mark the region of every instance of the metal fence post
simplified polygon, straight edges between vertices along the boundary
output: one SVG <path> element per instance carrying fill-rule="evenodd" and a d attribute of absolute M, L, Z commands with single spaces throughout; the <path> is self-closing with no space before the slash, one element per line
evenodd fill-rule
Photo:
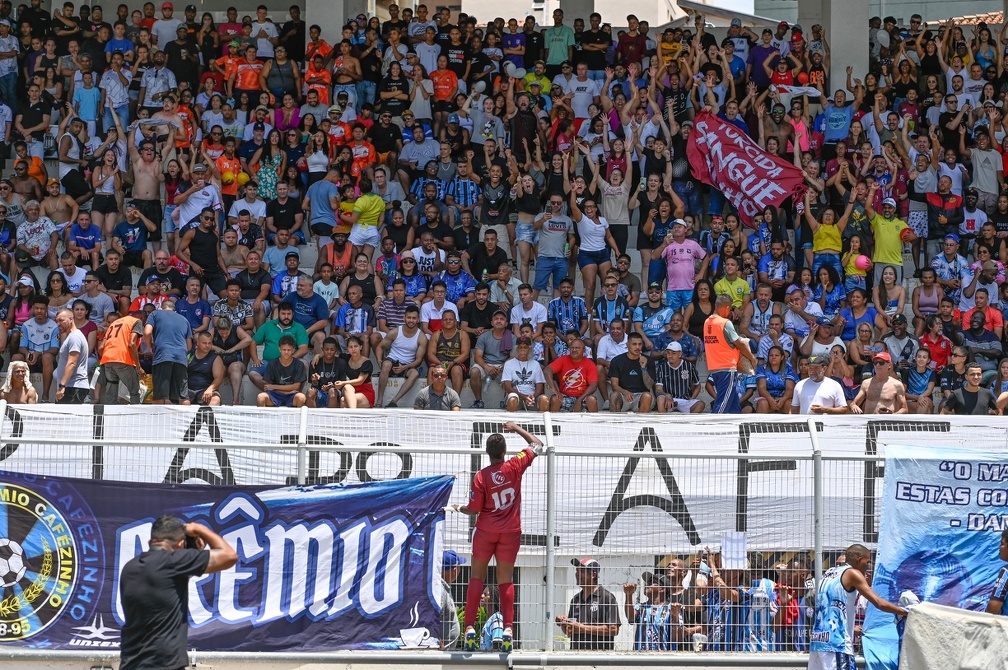
<path fill-rule="evenodd" d="M 0 400 L 0 451 L 3 451 L 4 443 L 2 431 L 2 425 L 6 418 L 6 411 L 9 403 L 5 400 Z"/>
<path fill-rule="evenodd" d="M 546 592 L 544 620 L 544 647 L 546 651 L 552 651 L 554 647 L 553 627 L 554 611 L 554 578 L 556 559 L 556 546 L 555 542 L 556 528 L 556 487 L 557 471 L 553 427 L 551 413 L 545 412 L 544 417 L 547 471 L 546 514 L 545 585 Z"/>
<path fill-rule="evenodd" d="M 308 439 L 307 433 L 308 429 L 308 406 L 302 406 L 301 408 L 297 447 L 297 477 L 299 486 L 307 484 L 308 466 L 308 447 L 307 443 Z"/>
<path fill-rule="evenodd" d="M 813 503 L 814 525 L 814 572 L 817 585 L 821 583 L 823 571 L 823 510 L 822 453 L 818 435 L 818 421 L 814 418 L 808 418 L 808 426 L 813 454 Z"/>

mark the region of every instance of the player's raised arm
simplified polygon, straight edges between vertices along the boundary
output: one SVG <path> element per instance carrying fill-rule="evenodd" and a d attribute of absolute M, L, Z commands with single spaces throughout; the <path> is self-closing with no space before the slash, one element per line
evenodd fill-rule
<path fill-rule="evenodd" d="M 525 429 L 520 426 L 513 421 L 509 421 L 503 425 L 503 432 L 512 432 L 522 437 L 537 455 L 541 455 L 545 448 L 544 443 L 538 438 Z"/>

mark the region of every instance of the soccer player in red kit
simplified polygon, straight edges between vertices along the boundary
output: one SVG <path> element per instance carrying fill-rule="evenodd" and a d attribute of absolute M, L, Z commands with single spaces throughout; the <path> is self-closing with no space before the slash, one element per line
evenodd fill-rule
<path fill-rule="evenodd" d="M 486 451 L 490 459 L 490 465 L 480 470 L 473 478 L 469 503 L 463 506 L 453 505 L 453 510 L 477 516 L 475 531 L 473 535 L 472 568 L 467 590 L 464 621 L 465 625 L 465 651 L 477 651 L 478 637 L 474 627 L 490 559 L 496 557 L 497 576 L 504 629 L 501 644 L 501 651 L 511 652 L 515 594 L 513 580 L 513 570 L 520 544 L 521 527 L 520 506 L 522 476 L 536 456 L 542 453 L 543 442 L 511 421 L 503 426 L 503 432 L 513 432 L 524 438 L 529 445 L 513 458 L 506 460 L 506 441 L 504 435 L 495 432 L 487 440 Z"/>

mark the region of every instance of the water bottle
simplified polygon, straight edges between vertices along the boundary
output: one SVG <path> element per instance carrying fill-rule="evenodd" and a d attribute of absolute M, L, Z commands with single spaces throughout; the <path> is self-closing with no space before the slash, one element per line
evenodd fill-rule
<path fill-rule="evenodd" d="M 570 254 L 570 245 L 568 241 L 564 246 L 564 256 L 565 258 L 569 258 Z"/>
<path fill-rule="evenodd" d="M 482 269 L 482 276 L 481 274 L 482 282 L 485 282 L 484 283 L 488 281 L 488 276 L 489 274 L 487 268 Z"/>

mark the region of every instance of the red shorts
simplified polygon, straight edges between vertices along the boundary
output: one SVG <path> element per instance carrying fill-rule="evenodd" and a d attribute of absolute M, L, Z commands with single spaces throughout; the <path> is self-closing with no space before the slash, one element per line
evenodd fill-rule
<path fill-rule="evenodd" d="M 498 563 L 514 564 L 520 547 L 520 532 L 510 532 L 498 533 L 476 528 L 472 537 L 473 551 L 473 558 L 479 560 L 488 560 L 492 557 L 496 557 Z"/>

